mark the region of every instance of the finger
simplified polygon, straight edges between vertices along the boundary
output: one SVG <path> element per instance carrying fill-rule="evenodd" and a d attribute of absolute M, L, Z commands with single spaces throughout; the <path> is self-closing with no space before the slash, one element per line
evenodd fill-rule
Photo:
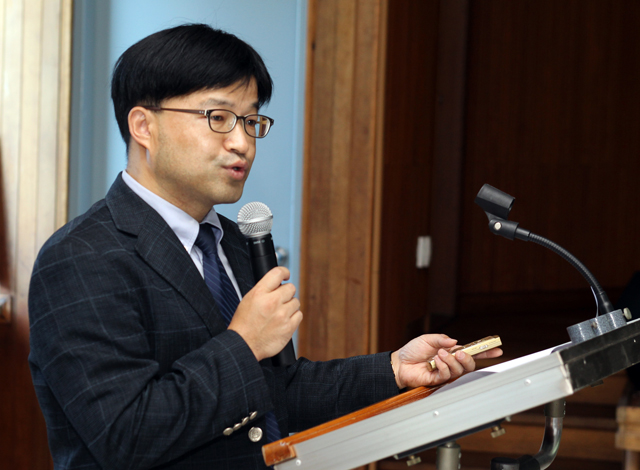
<path fill-rule="evenodd" d="M 294 322 L 296 326 L 296 330 L 298 327 L 303 319 L 303 314 L 298 308 L 294 313 L 291 318 L 292 322 Z"/>
<path fill-rule="evenodd" d="M 463 368 L 463 370 L 461 373 L 465 371 L 470 372 L 474 370 L 476 365 L 473 357 L 466 353 L 462 351 L 455 352 L 455 358 L 458 362 Z"/>
<path fill-rule="evenodd" d="M 303 319 L 303 315 L 300 310 L 296 310 L 287 320 L 282 326 L 283 330 L 281 331 L 286 331 L 287 337 L 286 339 L 289 340 L 293 335 L 298 328 Z"/>
<path fill-rule="evenodd" d="M 451 354 L 444 350 L 440 350 L 438 353 L 439 357 L 447 364 L 453 376 L 458 376 L 465 372 L 465 367 L 458 360 L 455 355 Z M 468 354 L 464 354 L 465 357 L 462 359 L 468 364 L 469 359 L 472 363 L 473 361 Z M 474 365 L 471 366 L 474 367 Z"/>
<path fill-rule="evenodd" d="M 502 349 L 498 348 L 494 348 L 494 349 L 481 353 L 476 356 L 476 359 L 495 358 L 501 356 L 503 353 Z"/>
<path fill-rule="evenodd" d="M 448 381 L 451 376 L 451 371 L 449 367 L 448 363 L 443 360 L 443 355 L 441 354 L 441 350 L 445 355 L 449 355 L 447 352 L 441 349 L 438 353 L 435 358 L 436 365 L 441 381 Z"/>
<path fill-rule="evenodd" d="M 283 303 L 290 302 L 295 296 L 296 292 L 296 288 L 292 283 L 288 283 L 280 286 L 276 289 L 281 297 L 280 297 Z"/>
<path fill-rule="evenodd" d="M 289 279 L 290 273 L 288 269 L 284 267 L 275 267 L 265 274 L 261 280 L 255 286 L 263 289 L 268 292 L 273 291 L 280 287 L 283 282 Z"/>
<path fill-rule="evenodd" d="M 289 313 L 290 318 L 294 316 L 297 312 L 299 312 L 300 307 L 300 303 L 298 299 L 294 298 L 284 304 L 285 307 Z"/>

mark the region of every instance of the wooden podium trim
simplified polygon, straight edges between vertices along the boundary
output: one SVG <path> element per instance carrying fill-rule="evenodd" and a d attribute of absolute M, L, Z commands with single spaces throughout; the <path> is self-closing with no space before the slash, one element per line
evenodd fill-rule
<path fill-rule="evenodd" d="M 295 445 L 307 440 L 389 411 L 422 399 L 427 397 L 443 386 L 444 384 L 431 387 L 419 387 L 365 408 L 328 422 L 266 445 L 262 449 L 263 457 L 267 466 L 272 466 L 282 462 L 297 457 Z"/>

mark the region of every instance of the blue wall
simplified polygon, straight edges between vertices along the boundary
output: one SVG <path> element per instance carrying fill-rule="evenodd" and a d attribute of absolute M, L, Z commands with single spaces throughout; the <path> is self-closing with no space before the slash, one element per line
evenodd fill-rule
<path fill-rule="evenodd" d="M 290 251 L 291 280 L 297 285 L 301 203 L 303 117 L 304 113 L 304 75 L 307 9 L 306 0 L 134 0 L 75 0 L 74 5 L 74 39 L 69 214 L 73 217 L 85 211 L 96 201 L 103 197 L 118 173 L 126 167 L 125 146 L 119 134 L 110 99 L 109 83 L 113 65 L 124 50 L 137 41 L 156 31 L 188 22 L 203 22 L 235 34 L 253 46 L 262 56 L 273 77 L 275 89 L 271 103 L 260 111 L 275 119 L 276 123 L 268 137 L 258 142 L 257 156 L 242 199 L 234 205 L 216 207 L 219 212 L 235 220 L 240 207 L 249 201 L 262 201 L 269 206 L 274 214 L 274 242 Z"/>

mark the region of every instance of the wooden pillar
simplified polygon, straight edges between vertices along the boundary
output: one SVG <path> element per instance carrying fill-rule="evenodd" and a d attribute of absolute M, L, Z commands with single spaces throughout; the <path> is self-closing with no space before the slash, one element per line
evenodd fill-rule
<path fill-rule="evenodd" d="M 0 185 L 2 262 L 0 277 L 2 290 L 11 296 L 11 307 L 6 309 L 0 329 L 0 372 L 3 384 L 0 389 L 0 453 L 3 468 L 40 469 L 51 467 L 43 418 L 36 399 L 27 362 L 29 347 L 29 331 L 27 307 L 28 286 L 35 257 L 42 244 L 66 220 L 71 51 L 72 0 L 0 0 L 0 131 L 1 173 Z"/>
<path fill-rule="evenodd" d="M 309 6 L 308 56 L 303 219 L 302 223 L 300 296 L 305 317 L 299 332 L 299 355 L 319 360 L 363 354 L 375 350 L 371 332 L 375 328 L 377 248 L 379 237 L 380 155 L 383 65 L 386 0 L 311 0 Z"/>

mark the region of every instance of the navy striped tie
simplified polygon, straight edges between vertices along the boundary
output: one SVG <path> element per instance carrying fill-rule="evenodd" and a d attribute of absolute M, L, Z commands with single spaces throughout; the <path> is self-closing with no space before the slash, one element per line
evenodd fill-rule
<path fill-rule="evenodd" d="M 200 225 L 199 233 L 194 244 L 203 252 L 203 263 L 204 279 L 207 286 L 211 292 L 228 326 L 239 303 L 239 297 L 218 255 L 216 236 L 220 236 L 220 229 L 211 225 L 205 223 Z M 281 435 L 277 421 L 273 412 L 269 412 L 264 416 L 266 417 L 267 437 L 270 442 L 280 439 Z"/>
<path fill-rule="evenodd" d="M 201 224 L 199 233 L 194 244 L 203 252 L 203 263 L 204 279 L 207 286 L 211 292 L 224 318 L 227 325 L 230 323 L 239 303 L 239 298 L 231 281 L 218 255 L 216 236 L 214 234 L 213 229 L 218 233 L 219 229 L 208 224 Z"/>

